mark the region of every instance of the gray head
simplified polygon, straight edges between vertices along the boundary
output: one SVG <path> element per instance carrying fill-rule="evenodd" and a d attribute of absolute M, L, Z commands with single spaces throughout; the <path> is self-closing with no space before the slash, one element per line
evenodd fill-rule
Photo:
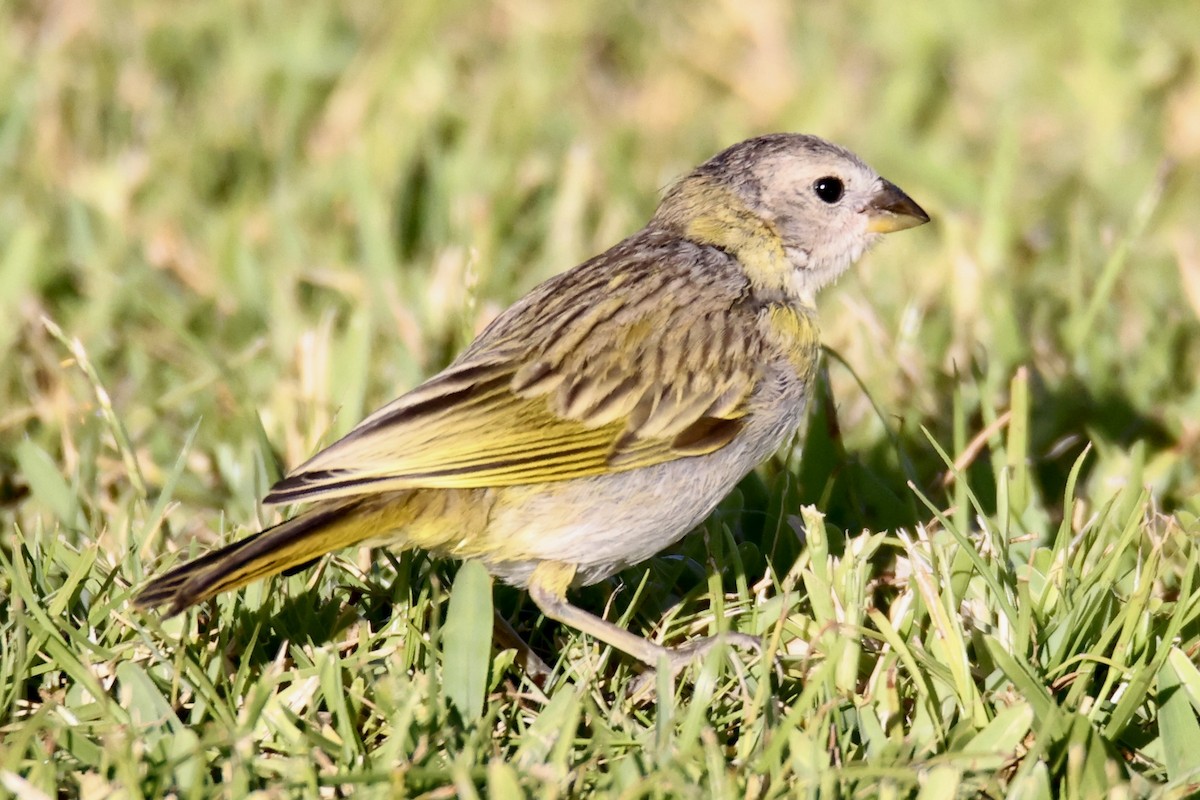
<path fill-rule="evenodd" d="M 694 182 L 725 187 L 779 238 L 792 271 L 788 281 L 792 290 L 807 297 L 845 271 L 879 235 L 920 225 L 930 220 L 927 214 L 899 188 L 884 179 L 851 152 L 813 135 L 782 133 L 753 138 L 731 146 L 696 168 L 681 184 Z"/>

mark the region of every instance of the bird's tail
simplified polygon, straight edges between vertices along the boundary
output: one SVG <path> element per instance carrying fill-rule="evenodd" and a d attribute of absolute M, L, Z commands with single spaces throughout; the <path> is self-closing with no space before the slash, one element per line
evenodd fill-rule
<path fill-rule="evenodd" d="M 332 506 L 318 507 L 277 525 L 183 564 L 156 578 L 139 593 L 134 601 L 137 606 L 147 608 L 166 605 L 169 617 L 222 592 L 237 588 L 259 579 L 304 568 L 327 553 L 362 542 L 378 533 L 371 519 L 365 519 L 356 501 Z"/>

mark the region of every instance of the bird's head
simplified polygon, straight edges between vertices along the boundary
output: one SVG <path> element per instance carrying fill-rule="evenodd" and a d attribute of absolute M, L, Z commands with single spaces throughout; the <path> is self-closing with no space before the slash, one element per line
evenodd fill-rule
<path fill-rule="evenodd" d="M 726 249 L 741 262 L 753 287 L 764 292 L 778 291 L 805 301 L 851 266 L 880 235 L 927 223 L 930 217 L 898 187 L 884 179 L 851 152 L 815 136 L 796 134 L 773 134 L 743 141 L 712 157 L 676 184 L 666 195 L 654 219 L 677 228 L 681 234 L 700 243 Z"/>

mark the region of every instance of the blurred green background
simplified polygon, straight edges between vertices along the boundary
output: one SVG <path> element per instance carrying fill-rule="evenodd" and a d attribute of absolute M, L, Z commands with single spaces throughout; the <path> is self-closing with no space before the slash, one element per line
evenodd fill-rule
<path fill-rule="evenodd" d="M 745 491 L 748 506 L 776 501 L 780 470 L 796 476 L 788 502 L 819 502 L 834 529 L 883 531 L 928 520 L 906 482 L 951 505 L 955 489 L 922 426 L 958 461 L 987 514 L 997 510 L 997 459 L 979 455 L 1002 441 L 1011 379 L 1024 366 L 1029 386 L 1025 532 L 1046 543 L 1064 518 L 1087 518 L 1124 488 L 1149 487 L 1148 525 L 1194 525 L 1200 502 L 1200 10 L 1192 0 L 941 2 L 552 2 L 545 0 L 366 2 L 13 2 L 0 3 L 0 366 L 0 549 L 14 559 L 53 540 L 97 558 L 68 588 L 91 597 L 139 581 L 162 554 L 271 521 L 256 502 L 278 469 L 295 465 L 381 404 L 445 364 L 491 317 L 538 282 L 611 245 L 647 220 L 666 184 L 723 147 L 760 132 L 813 132 L 850 148 L 929 210 L 935 224 L 888 239 L 820 301 L 828 374 L 802 466 L 786 459 Z M 46 696 L 28 688 L 8 698 L 7 730 L 48 709 Z M 1063 505 L 1070 469 L 1090 442 L 1073 509 Z M 0 601 L 11 611 L 16 590 L 0 577 Z M 45 591 L 60 589 L 65 576 L 46 571 Z"/>
<path fill-rule="evenodd" d="M 39 322 L 46 315 L 80 340 L 100 372 L 148 480 L 175 461 L 183 433 L 201 420 L 183 488 L 206 515 L 216 506 L 246 520 L 255 492 L 221 497 L 258 443 L 248 432 L 257 410 L 285 465 L 293 465 L 377 405 L 442 365 L 491 315 L 539 281 L 612 244 L 645 221 L 665 184 L 731 142 L 774 129 L 814 132 L 850 147 L 929 208 L 937 224 L 889 241 L 822 303 L 825 341 L 849 363 L 889 420 L 919 439 L 918 423 L 945 428 L 950 385 L 976 376 L 985 395 L 1004 386 L 1019 363 L 1035 372 L 1035 457 L 1069 465 L 1087 437 L 1124 449 L 1141 439 L 1160 460 L 1148 478 L 1169 505 L 1197 494 L 1200 328 L 1200 85 L 1192 4 L 1100 2 L 1078 15 L 1069 3 L 922 4 L 900 10 L 887 3 L 510 3 L 6 3 L 0 70 L 0 302 L 1 455 L 9 488 L 21 485 L 12 454 L 27 437 L 89 486 L 88 503 L 119 502 L 129 478 L 104 441 L 93 441 L 94 400 Z M 854 449 L 880 442 L 884 427 L 845 370 L 831 370 L 843 431 Z"/>

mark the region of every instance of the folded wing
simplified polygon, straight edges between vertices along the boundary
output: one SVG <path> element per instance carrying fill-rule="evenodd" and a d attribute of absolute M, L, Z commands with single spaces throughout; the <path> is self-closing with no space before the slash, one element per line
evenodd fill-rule
<path fill-rule="evenodd" d="M 741 429 L 748 399 L 759 380 L 761 347 L 758 314 L 734 287 L 715 286 L 702 293 L 683 291 L 681 283 L 695 276 L 673 275 L 649 262 L 631 270 L 627 261 L 618 273 L 599 263 L 586 276 L 548 282 L 495 321 L 454 365 L 374 414 L 273 487 L 265 502 L 288 503 L 407 488 L 470 488 L 558 481 L 641 467 L 715 451 L 731 442 Z"/>

